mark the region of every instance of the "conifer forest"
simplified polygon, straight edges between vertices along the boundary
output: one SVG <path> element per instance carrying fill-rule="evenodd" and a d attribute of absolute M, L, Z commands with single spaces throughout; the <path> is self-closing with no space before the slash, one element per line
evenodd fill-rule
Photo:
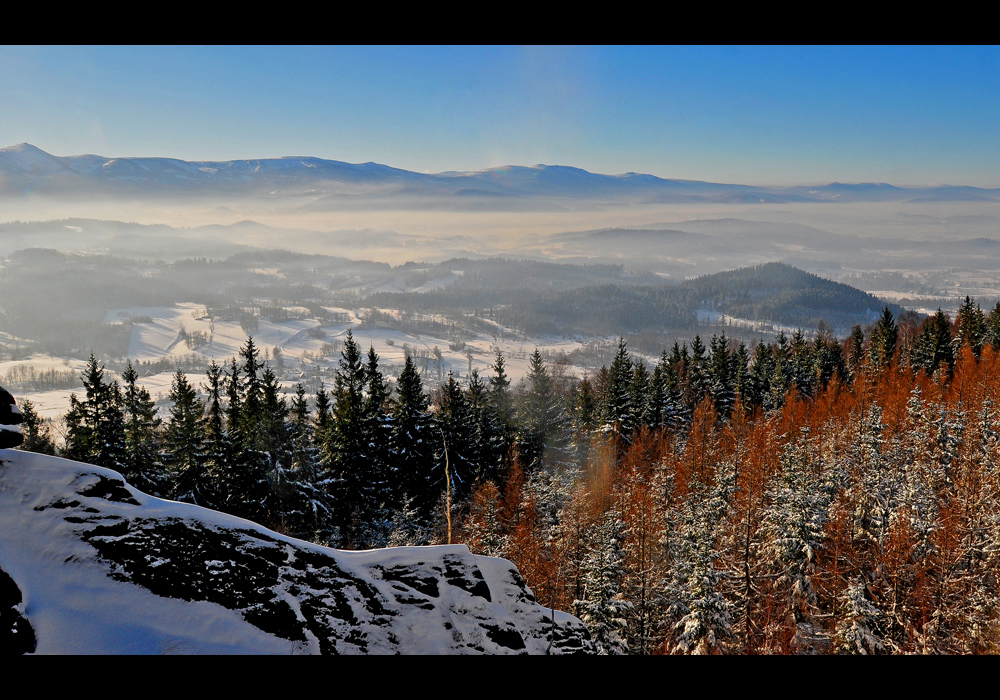
<path fill-rule="evenodd" d="M 513 383 L 498 352 L 490 372 L 431 383 L 409 356 L 394 383 L 383 374 L 377 353 L 346 337 L 333 383 L 309 395 L 301 385 L 289 401 L 251 336 L 229 362 L 174 376 L 168 416 L 160 417 L 136 367 L 129 363 L 117 380 L 92 354 L 67 416 L 63 457 L 112 468 L 149 494 L 222 510 L 305 540 L 345 549 L 463 542 L 474 552 L 513 561 L 540 603 L 581 617 L 604 654 L 996 653 L 1000 646 L 1000 305 L 987 314 L 969 297 L 953 319 L 942 311 L 923 319 L 885 309 L 877 322 L 840 340 L 824 329 L 808 337 L 801 331 L 749 346 L 719 334 L 666 348 L 654 367 L 631 355 L 623 338 L 611 362 L 589 377 L 568 377 L 534 351 L 526 379 Z M 55 437 L 26 400 L 23 449 L 54 455 Z"/>

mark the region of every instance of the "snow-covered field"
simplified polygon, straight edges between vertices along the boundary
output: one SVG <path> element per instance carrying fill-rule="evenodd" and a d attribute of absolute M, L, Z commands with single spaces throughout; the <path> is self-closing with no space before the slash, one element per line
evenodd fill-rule
<path fill-rule="evenodd" d="M 582 340 L 551 337 L 513 341 L 498 340 L 497 336 L 482 334 L 459 343 L 436 336 L 362 326 L 357 311 L 331 308 L 330 313 L 343 315 L 350 322 L 331 324 L 310 317 L 277 322 L 258 317 L 254 342 L 277 373 L 287 394 L 293 394 L 297 383 L 320 374 L 330 386 L 348 330 L 365 353 L 371 347 L 377 352 L 383 371 L 393 380 L 402 368 L 408 351 L 425 378 L 425 388 L 434 387 L 451 372 L 463 382 L 474 369 L 485 377 L 492 374 L 497 351 L 504 353 L 507 373 L 515 382 L 528 374 L 531 353 L 537 348 L 549 361 L 583 347 Z M 110 310 L 105 317 L 106 324 L 133 320 L 127 355 L 134 363 L 173 360 L 179 365 L 207 367 L 211 360 L 223 365 L 238 355 L 248 336 L 237 320 L 210 320 L 203 304 L 186 303 L 168 307 L 135 307 Z M 71 394 L 82 392 L 82 381 L 76 387 L 37 391 L 19 391 L 16 385 L 10 388 L 18 400 L 30 398 L 40 416 L 58 423 L 69 409 Z M 0 363 L 0 377 L 15 367 L 33 367 L 37 371 L 80 372 L 86 365 L 85 361 L 36 355 L 22 361 Z M 175 368 L 154 373 L 141 373 L 140 382 L 165 412 Z M 580 367 L 562 364 L 559 371 L 576 377 L 585 373 Z M 197 387 L 205 380 L 201 371 L 190 370 L 187 378 Z M 276 350 L 281 359 L 277 368 Z"/>

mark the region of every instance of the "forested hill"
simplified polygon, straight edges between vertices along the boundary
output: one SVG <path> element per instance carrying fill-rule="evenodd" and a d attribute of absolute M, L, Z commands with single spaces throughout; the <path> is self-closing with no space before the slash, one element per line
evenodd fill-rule
<path fill-rule="evenodd" d="M 715 312 L 747 321 L 763 321 L 814 330 L 820 321 L 844 335 L 856 324 L 866 325 L 876 320 L 886 303 L 869 294 L 781 263 L 771 263 L 706 276 L 672 285 L 651 275 L 631 276 L 621 269 L 616 276 L 607 274 L 608 265 L 600 266 L 601 277 L 580 275 L 571 281 L 558 268 L 587 269 L 581 266 L 548 265 L 554 274 L 548 280 L 523 273 L 538 264 L 533 262 L 450 260 L 438 266 L 443 270 L 462 272 L 451 285 L 426 292 L 372 294 L 364 302 L 376 306 L 424 312 L 460 311 L 481 313 L 506 326 L 532 333 L 624 335 L 652 330 L 692 331 L 698 327 L 699 311 Z M 490 284 L 502 267 L 505 284 Z M 889 304 L 895 316 L 902 312 L 902 307 Z M 489 267 L 490 275 L 480 275 L 480 268 Z"/>
<path fill-rule="evenodd" d="M 766 320 L 804 328 L 815 328 L 821 319 L 831 326 L 846 328 L 858 323 L 868 323 L 876 320 L 887 303 L 874 296 L 851 286 L 825 279 L 783 263 L 774 262 L 706 276 L 684 282 L 681 287 L 688 291 L 688 300 L 734 317 L 755 320 Z M 890 309 L 896 317 L 904 310 L 897 305 L 889 304 Z"/>

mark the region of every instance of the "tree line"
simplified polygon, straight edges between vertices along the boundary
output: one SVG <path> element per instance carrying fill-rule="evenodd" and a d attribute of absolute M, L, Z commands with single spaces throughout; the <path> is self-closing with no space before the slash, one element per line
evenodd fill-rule
<path fill-rule="evenodd" d="M 174 377 L 169 415 L 160 420 L 130 364 L 115 382 L 92 356 L 84 375 L 85 397 L 72 397 L 64 455 L 116 469 L 141 490 L 247 517 L 294 536 L 344 548 L 464 541 L 475 552 L 512 559 L 541 602 L 579 614 L 607 653 L 880 653 L 996 651 L 1000 638 L 1000 429 L 993 408 L 1000 387 L 1000 307 L 988 315 L 968 298 L 953 323 L 942 311 L 916 324 L 899 323 L 888 308 L 867 332 L 859 327 L 843 341 L 822 332 L 808 341 L 802 331 L 751 347 L 719 335 L 672 346 L 652 368 L 632 357 L 622 339 L 612 362 L 593 376 L 574 380 L 551 370 L 535 350 L 525 381 L 512 384 L 499 353 L 488 378 L 473 372 L 464 383 L 452 376 L 429 392 L 409 357 L 394 387 L 382 376 L 374 349 L 366 354 L 348 334 L 332 386 L 308 398 L 301 386 L 289 402 L 250 338 L 227 366 L 209 365 L 202 400 L 181 370 Z M 30 405 L 24 401 L 26 449 L 53 450 Z"/>

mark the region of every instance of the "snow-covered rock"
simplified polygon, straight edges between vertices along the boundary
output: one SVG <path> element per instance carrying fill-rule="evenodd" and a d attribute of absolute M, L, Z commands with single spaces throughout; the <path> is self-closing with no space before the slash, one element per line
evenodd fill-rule
<path fill-rule="evenodd" d="M 511 562 L 471 554 L 465 546 L 413 547 L 357 552 L 337 551 L 280 535 L 248 521 L 194 506 L 154 498 L 132 488 L 114 471 L 68 460 L 5 449 L 0 452 L 0 651 L 47 653 L 420 653 L 497 654 L 590 652 L 593 647 L 583 623 L 572 616 L 540 607 Z"/>

